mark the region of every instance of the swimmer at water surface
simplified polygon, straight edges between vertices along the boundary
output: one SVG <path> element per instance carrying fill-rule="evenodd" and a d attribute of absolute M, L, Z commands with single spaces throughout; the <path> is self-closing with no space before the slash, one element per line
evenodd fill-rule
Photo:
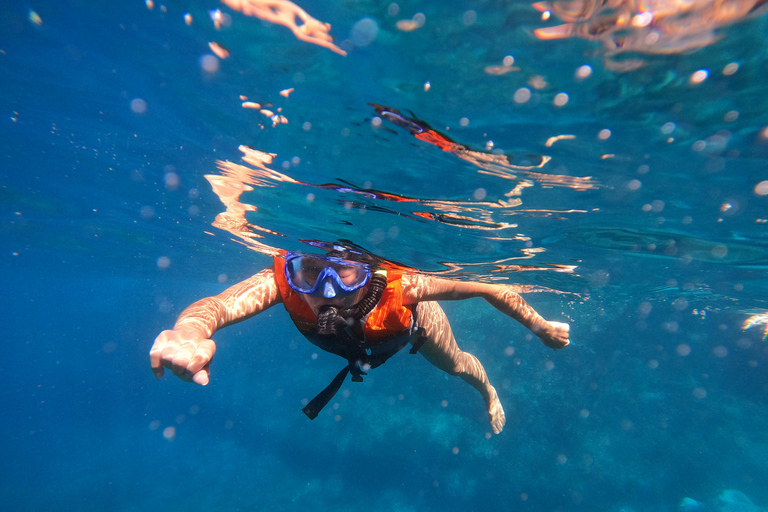
<path fill-rule="evenodd" d="M 167 368 L 183 380 L 205 385 L 209 382 L 211 361 L 216 350 L 212 335 L 220 329 L 259 314 L 273 306 L 282 303 L 300 332 L 313 344 L 326 351 L 343 357 L 348 364 L 321 393 L 302 409 L 313 420 L 340 388 L 347 375 L 351 373 L 353 381 L 360 382 L 367 371 L 380 365 L 410 343 L 410 353 L 419 353 L 437 368 L 462 379 L 479 391 L 483 398 L 493 433 L 500 433 L 505 423 L 505 415 L 496 391 L 490 383 L 484 367 L 474 355 L 459 349 L 446 316 L 436 301 L 466 299 L 480 297 L 533 332 L 548 347 L 557 350 L 569 345 L 569 324 L 545 320 L 508 285 L 452 280 L 423 275 L 384 262 L 364 252 L 345 246 L 333 245 L 326 254 L 287 252 L 274 259 L 274 264 L 216 296 L 202 299 L 187 307 L 178 318 L 173 329 L 163 331 L 156 339 L 150 353 L 151 368 L 159 380 Z"/>

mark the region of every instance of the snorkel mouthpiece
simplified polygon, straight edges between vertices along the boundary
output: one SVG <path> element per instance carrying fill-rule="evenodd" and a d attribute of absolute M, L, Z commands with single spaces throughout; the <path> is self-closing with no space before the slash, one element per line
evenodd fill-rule
<path fill-rule="evenodd" d="M 317 317 L 317 322 L 318 334 L 322 336 L 335 336 L 348 325 L 348 321 L 361 319 L 370 313 L 376 306 L 381 299 L 383 292 L 387 285 L 387 272 L 383 269 L 377 269 L 373 274 L 370 280 L 369 288 L 365 296 L 357 303 L 351 307 L 341 310 L 336 306 L 326 305 L 321 307 Z"/>

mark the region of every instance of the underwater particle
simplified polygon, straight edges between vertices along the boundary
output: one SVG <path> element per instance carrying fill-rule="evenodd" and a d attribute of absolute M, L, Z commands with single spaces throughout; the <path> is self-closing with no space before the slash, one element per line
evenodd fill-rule
<path fill-rule="evenodd" d="M 144 114 L 147 109 L 147 105 L 146 101 L 140 98 L 134 98 L 130 103 L 130 107 L 133 113 L 138 114 Z"/>
<path fill-rule="evenodd" d="M 442 406 L 440 407 L 444 407 L 444 408 L 448 406 L 448 401 L 446 400 L 442 400 L 440 405 Z"/>
<path fill-rule="evenodd" d="M 287 98 L 288 98 L 290 94 L 294 91 L 294 88 L 289 88 L 287 89 L 281 90 L 279 94 L 284 97 Z"/>
<path fill-rule="evenodd" d="M 724 245 L 719 244 L 712 247 L 711 251 L 711 255 L 715 258 L 720 259 L 724 258 L 728 253 L 728 248 Z"/>
<path fill-rule="evenodd" d="M 425 14 L 421 13 L 417 13 L 409 20 L 399 20 L 396 24 L 396 26 L 399 30 L 408 32 L 413 31 L 423 26 L 426 20 Z"/>
<path fill-rule="evenodd" d="M 165 256 L 162 256 L 157 259 L 157 267 L 160 269 L 166 269 L 170 267 L 171 261 L 169 257 Z"/>
<path fill-rule="evenodd" d="M 190 26 L 192 24 L 193 20 L 193 18 L 191 14 L 189 13 L 185 13 L 184 16 L 184 20 L 186 25 Z"/>
<path fill-rule="evenodd" d="M 164 181 L 166 189 L 172 191 L 178 188 L 180 183 L 180 179 L 179 175 L 174 172 L 169 172 L 164 175 Z"/>
<path fill-rule="evenodd" d="M 155 215 L 155 211 L 154 207 L 148 205 L 143 207 L 142 207 L 139 212 L 142 219 L 144 220 L 148 220 L 152 219 Z"/>
<path fill-rule="evenodd" d="M 36 25 L 41 26 L 43 22 L 41 18 L 35 11 L 31 10 L 29 12 L 28 18 L 30 22 Z"/>
<path fill-rule="evenodd" d="M 375 128 L 379 128 L 380 127 L 382 123 L 382 119 L 380 117 L 376 116 L 374 116 L 371 121 L 371 126 Z"/>
<path fill-rule="evenodd" d="M 212 52 L 221 59 L 225 59 L 229 57 L 230 53 L 228 49 L 219 43 L 215 42 L 209 42 L 208 45 Z"/>
<path fill-rule="evenodd" d="M 560 453 L 560 454 L 557 455 L 557 463 L 563 465 L 561 464 L 565 464 L 567 462 L 567 458 L 565 454 Z"/>
<path fill-rule="evenodd" d="M 645 11 L 634 16 L 631 22 L 632 26 L 640 28 L 648 26 L 653 20 L 653 11 Z"/>
<path fill-rule="evenodd" d="M 677 297 L 672 303 L 673 308 L 678 311 L 682 311 L 686 309 L 688 306 L 688 302 L 685 298 L 681 297 Z"/>
<path fill-rule="evenodd" d="M 531 96 L 531 91 L 527 88 L 524 87 L 519 89 L 515 92 L 513 97 L 515 102 L 519 104 L 525 103 L 530 100 Z"/>
<path fill-rule="evenodd" d="M 627 189 L 634 191 L 641 189 L 642 183 L 640 180 L 634 179 L 630 180 L 627 184 Z"/>
<path fill-rule="evenodd" d="M 511 66 L 507 66 L 503 65 L 501 66 L 493 65 L 489 65 L 484 68 L 484 72 L 489 75 L 500 76 L 510 72 L 516 71 L 520 71 L 520 68 Z"/>
<path fill-rule="evenodd" d="M 662 126 L 660 130 L 662 134 L 668 135 L 672 133 L 676 127 L 675 123 L 671 122 L 668 122 L 663 125 Z"/>
<path fill-rule="evenodd" d="M 163 431 L 163 436 L 166 440 L 171 441 L 173 441 L 176 437 L 176 428 L 172 426 L 168 426 L 170 427 L 166 427 Z"/>
<path fill-rule="evenodd" d="M 521 501 L 527 501 L 528 497 L 528 494 L 526 493 L 521 493 L 520 496 Z"/>
<path fill-rule="evenodd" d="M 733 62 L 728 64 L 724 67 L 722 71 L 723 75 L 728 76 L 733 75 L 739 68 L 739 64 L 735 62 Z"/>
<path fill-rule="evenodd" d="M 704 150 L 706 147 L 706 142 L 702 140 L 697 140 L 699 141 L 694 142 L 691 147 L 693 151 L 699 152 Z"/>
<path fill-rule="evenodd" d="M 218 283 L 223 284 L 227 282 L 228 280 L 228 275 L 224 273 L 220 274 L 219 274 L 217 278 Z"/>
<path fill-rule="evenodd" d="M 592 70 L 591 66 L 587 65 L 582 65 L 576 70 L 575 74 L 576 78 L 582 80 L 587 78 L 592 75 Z"/>
<path fill-rule="evenodd" d="M 208 54 L 201 56 L 199 61 L 202 69 L 207 73 L 213 74 L 217 72 L 219 68 L 219 60 L 213 55 Z"/>
<path fill-rule="evenodd" d="M 757 184 L 754 189 L 755 194 L 761 196 L 763 196 L 768 195 L 768 180 L 764 181 L 762 181 Z"/>
<path fill-rule="evenodd" d="M 253 102 L 249 101 L 246 101 L 242 103 L 242 107 L 244 108 L 257 109 L 261 109 L 261 105 L 258 103 Z"/>
<path fill-rule="evenodd" d="M 692 393 L 696 398 L 701 399 L 706 398 L 707 394 L 707 392 L 705 388 L 701 387 L 695 387 L 697 388 L 693 388 Z"/>
<path fill-rule="evenodd" d="M 684 357 L 689 355 L 691 352 L 691 348 L 689 345 L 685 344 L 678 344 L 676 348 L 676 353 L 679 355 Z"/>
<path fill-rule="evenodd" d="M 420 27 L 412 20 L 408 19 L 409 20 L 399 20 L 396 24 L 397 28 L 402 31 L 409 32 L 415 30 Z"/>
<path fill-rule="evenodd" d="M 728 353 L 728 349 L 724 346 L 720 345 L 714 347 L 712 351 L 714 356 L 720 358 L 722 358 L 727 357 Z"/>
<path fill-rule="evenodd" d="M 220 9 L 213 9 L 209 11 L 209 16 L 213 23 L 216 30 L 220 30 L 221 26 L 227 27 L 231 25 L 231 16 L 222 12 Z"/>
<path fill-rule="evenodd" d="M 459 452 L 460 451 L 458 447 L 454 446 L 452 449 L 452 453 L 455 455 L 457 455 Z"/>
<path fill-rule="evenodd" d="M 702 82 L 707 79 L 708 75 L 709 75 L 709 71 L 705 69 L 701 69 L 693 73 L 690 78 L 690 82 L 693 84 L 697 84 Z"/>
<path fill-rule="evenodd" d="M 154 1 L 152 0 L 145 0 L 145 4 L 149 11 L 154 9 Z"/>
<path fill-rule="evenodd" d="M 398 4 L 396 3 L 390 3 L 387 10 L 388 11 L 388 15 L 393 17 L 397 15 L 399 13 L 400 9 Z"/>
<path fill-rule="evenodd" d="M 509 356 L 507 357 L 514 355 L 515 351 L 514 347 L 511 346 L 507 346 L 504 351 L 505 356 Z"/>
<path fill-rule="evenodd" d="M 307 203 L 311 203 L 314 202 L 315 198 L 315 195 L 311 193 L 309 193 L 306 195 L 306 199 Z"/>
<path fill-rule="evenodd" d="M 553 102 L 555 106 L 560 107 L 561 107 L 567 104 L 569 98 L 567 93 L 558 93 L 555 97 Z"/>
<path fill-rule="evenodd" d="M 460 126 L 464 127 L 468 126 L 469 122 L 469 119 L 465 117 L 462 117 L 459 122 Z"/>
<path fill-rule="evenodd" d="M 300 157 L 296 156 L 295 156 L 291 158 L 291 162 L 292 166 L 296 166 L 300 164 L 301 160 Z"/>
<path fill-rule="evenodd" d="M 149 425 L 149 429 L 153 431 L 156 430 L 158 430 L 160 428 L 161 424 L 160 420 L 152 420 Z"/>
<path fill-rule="evenodd" d="M 543 76 L 537 75 L 533 75 L 527 81 L 528 85 L 535 89 L 540 90 L 545 88 L 550 85 L 544 78 Z"/>
<path fill-rule="evenodd" d="M 738 111 L 733 110 L 728 112 L 724 115 L 723 120 L 726 122 L 732 122 L 738 119 L 739 115 Z"/>
<path fill-rule="evenodd" d="M 478 188 L 473 192 L 473 196 L 475 200 L 482 200 L 486 197 L 487 193 L 485 189 L 483 188 Z"/>
<path fill-rule="evenodd" d="M 307 131 L 311 130 L 312 125 L 311 122 L 304 122 L 302 126 L 303 131 Z"/>
<path fill-rule="evenodd" d="M 514 58 L 512 55 L 508 55 L 504 57 L 502 61 L 502 65 L 506 67 L 512 67 L 514 63 Z"/>
<path fill-rule="evenodd" d="M 431 85 L 429 81 L 425 82 L 423 87 L 425 92 L 429 91 L 431 87 Z"/>
<path fill-rule="evenodd" d="M 462 18 L 462 24 L 468 27 L 472 25 L 476 22 L 477 18 L 477 13 L 473 10 L 468 10 L 463 13 Z"/>
<path fill-rule="evenodd" d="M 373 18 L 366 17 L 357 21 L 352 27 L 350 33 L 350 38 L 353 44 L 358 47 L 364 47 L 369 45 L 376 40 L 379 30 L 378 24 Z"/>
<path fill-rule="evenodd" d="M 658 368 L 659 364 L 657 360 L 653 359 L 650 359 L 647 364 L 649 368 L 654 369 Z"/>
<path fill-rule="evenodd" d="M 763 139 L 768 139 L 768 125 L 761 130 L 760 135 Z"/>
<path fill-rule="evenodd" d="M 580 410 L 579 415 L 582 418 L 588 418 L 590 414 L 590 412 L 588 409 L 584 408 Z"/>
<path fill-rule="evenodd" d="M 597 138 L 600 140 L 606 140 L 611 137 L 611 130 L 607 129 L 603 129 L 599 131 Z"/>
<path fill-rule="evenodd" d="M 550 370 L 554 369 L 554 362 L 550 360 L 547 360 L 544 365 L 544 366 L 546 370 Z"/>

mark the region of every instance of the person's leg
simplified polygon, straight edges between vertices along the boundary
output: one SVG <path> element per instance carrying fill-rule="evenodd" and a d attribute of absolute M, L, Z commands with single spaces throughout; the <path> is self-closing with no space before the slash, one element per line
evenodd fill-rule
<path fill-rule="evenodd" d="M 425 330 L 426 340 L 419 349 L 419 353 L 435 366 L 451 375 L 458 376 L 471 385 L 481 393 L 486 405 L 491 425 L 494 433 L 500 433 L 505 423 L 505 415 L 494 387 L 490 384 L 485 370 L 477 358 L 473 355 L 458 348 L 446 315 L 437 302 L 423 302 L 418 304 L 417 313 L 418 326 Z"/>

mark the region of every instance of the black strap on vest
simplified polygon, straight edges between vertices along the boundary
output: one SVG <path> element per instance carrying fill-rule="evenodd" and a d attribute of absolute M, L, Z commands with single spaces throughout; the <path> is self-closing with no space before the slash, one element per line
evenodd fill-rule
<path fill-rule="evenodd" d="M 376 368 L 393 356 L 407 344 L 407 340 L 400 344 L 394 344 L 387 350 L 373 354 L 366 353 L 364 345 L 354 339 L 346 329 L 337 333 L 338 337 L 345 345 L 348 350 L 347 360 L 349 364 L 336 375 L 329 385 L 305 406 L 302 410 L 311 420 L 315 419 L 321 411 L 338 392 L 347 375 L 352 372 L 352 382 L 363 382 L 362 376 L 367 375 L 363 368 Z M 414 345 L 417 351 L 416 345 L 421 346 L 426 339 L 422 328 L 419 332 L 420 336 Z M 411 353 L 416 353 L 412 349 Z"/>
<path fill-rule="evenodd" d="M 350 370 L 350 366 L 349 365 L 340 371 L 327 387 L 322 391 L 301 410 L 309 417 L 310 420 L 315 419 L 319 413 L 337 393 Z"/>

